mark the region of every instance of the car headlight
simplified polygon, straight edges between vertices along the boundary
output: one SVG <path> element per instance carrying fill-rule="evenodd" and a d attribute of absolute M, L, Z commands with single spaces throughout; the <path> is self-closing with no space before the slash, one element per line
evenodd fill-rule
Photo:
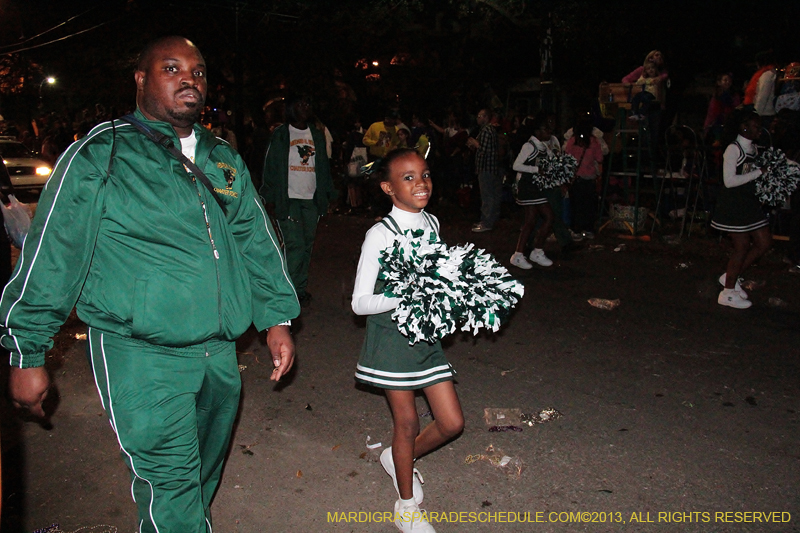
<path fill-rule="evenodd" d="M 46 166 L 36 167 L 36 174 L 42 176 L 47 176 L 51 173 L 51 169 Z"/>

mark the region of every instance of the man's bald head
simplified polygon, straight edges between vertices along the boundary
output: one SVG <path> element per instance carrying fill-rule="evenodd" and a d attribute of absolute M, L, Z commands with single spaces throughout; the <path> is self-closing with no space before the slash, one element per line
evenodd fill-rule
<path fill-rule="evenodd" d="M 204 59 L 195 45 L 184 37 L 172 36 L 159 39 L 149 44 L 140 54 L 138 66 L 134 76 L 137 88 L 137 106 L 148 119 L 167 122 L 172 125 L 180 136 L 184 137 L 191 134 L 193 124 L 198 121 L 202 112 L 207 91 L 206 70 Z"/>
<path fill-rule="evenodd" d="M 197 49 L 196 45 L 184 37 L 178 36 L 164 36 L 148 43 L 138 56 L 136 71 L 146 71 L 155 54 L 156 51 L 165 46 L 169 46 L 176 43 L 183 43 Z M 198 50 L 196 52 L 202 56 Z"/>

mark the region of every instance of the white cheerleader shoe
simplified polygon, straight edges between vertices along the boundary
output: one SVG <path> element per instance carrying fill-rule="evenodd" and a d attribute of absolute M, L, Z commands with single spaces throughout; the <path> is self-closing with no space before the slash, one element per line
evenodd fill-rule
<path fill-rule="evenodd" d="M 392 455 L 392 448 L 388 447 L 380 454 L 380 462 L 387 474 L 391 476 L 395 488 L 399 495 L 399 491 L 397 481 L 395 468 Z M 412 475 L 412 486 L 414 499 L 417 505 L 422 504 L 424 495 L 422 487 L 423 479 L 418 469 L 414 468 Z"/>

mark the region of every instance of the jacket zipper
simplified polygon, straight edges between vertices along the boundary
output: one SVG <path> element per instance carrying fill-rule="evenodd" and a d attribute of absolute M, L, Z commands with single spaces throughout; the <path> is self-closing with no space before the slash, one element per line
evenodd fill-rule
<path fill-rule="evenodd" d="M 220 256 L 214 240 L 208 215 L 207 206 L 203 199 L 201 190 L 197 183 L 196 177 L 192 174 L 190 174 L 194 185 L 197 191 L 199 200 L 202 208 L 211 247 L 214 256 L 216 260 L 214 263 L 217 282 L 217 296 L 218 320 L 219 332 L 222 333 L 223 326 L 222 322 L 221 295 L 221 284 L 219 262 Z M 216 143 L 210 149 L 205 159 L 200 167 L 205 167 L 210 157 L 211 153 L 216 146 Z"/>

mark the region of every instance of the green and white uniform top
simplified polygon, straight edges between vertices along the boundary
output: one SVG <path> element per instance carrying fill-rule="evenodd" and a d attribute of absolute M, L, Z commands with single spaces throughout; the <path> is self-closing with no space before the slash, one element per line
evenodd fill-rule
<path fill-rule="evenodd" d="M 438 241 L 439 223 L 436 217 L 424 212 L 412 213 L 394 207 L 387 217 L 367 232 L 359 261 L 352 301 L 353 311 L 359 315 L 367 315 L 367 332 L 355 375 L 357 381 L 380 388 L 404 390 L 422 389 L 440 382 L 452 380 L 455 372 L 444 356 L 440 342 L 433 343 L 419 342 L 411 346 L 391 319 L 391 313 L 402 300 L 385 296 L 382 292 L 382 284 L 379 280 L 381 252 L 393 245 L 396 235 L 406 230 L 424 230 Z"/>
<path fill-rule="evenodd" d="M 743 233 L 755 230 L 768 225 L 768 220 L 756 195 L 756 189 L 755 180 L 762 175 L 761 169 L 755 168 L 755 159 L 757 155 L 757 148 L 751 140 L 739 135 L 736 140 L 727 147 L 723 156 L 723 180 L 724 184 L 719 193 L 711 226 L 721 231 L 736 233 Z"/>
<path fill-rule="evenodd" d="M 537 158 L 553 154 L 548 146 L 532 135 L 529 139 L 523 146 L 516 158 L 512 166 L 513 170 L 517 171 L 516 180 L 517 188 L 516 203 L 519 205 L 538 205 L 547 203 L 548 201 L 541 189 L 534 183 L 531 176 L 539 172 L 539 169 L 536 163 Z"/>

